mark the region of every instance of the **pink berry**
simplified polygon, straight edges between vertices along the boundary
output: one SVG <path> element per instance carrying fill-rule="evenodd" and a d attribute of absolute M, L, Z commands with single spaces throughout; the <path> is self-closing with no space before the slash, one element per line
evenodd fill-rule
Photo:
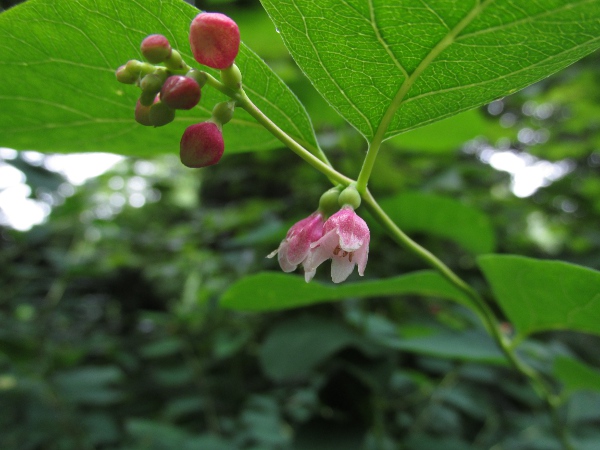
<path fill-rule="evenodd" d="M 141 104 L 138 98 L 135 109 L 135 120 L 142 125 L 147 126 L 152 126 L 150 119 L 150 106 L 145 106 Z"/>
<path fill-rule="evenodd" d="M 201 91 L 197 82 L 193 79 L 185 76 L 176 75 L 168 77 L 162 87 L 160 93 L 161 100 L 172 109 L 177 109 L 188 110 L 197 105 L 201 97 Z"/>
<path fill-rule="evenodd" d="M 221 131 L 217 125 L 211 122 L 203 122 L 190 126 L 185 130 L 180 143 L 180 158 L 183 164 L 191 168 L 199 168 L 209 166 L 217 163 L 220 159 L 224 151 L 224 143 Z"/>
<path fill-rule="evenodd" d="M 240 39 L 240 34 L 237 24 L 230 18 L 223 14 L 217 13 L 200 13 L 193 20 L 190 27 L 190 43 L 193 54 L 196 61 L 206 66 L 218 69 L 224 69 L 232 65 L 239 51 Z"/>
<path fill-rule="evenodd" d="M 172 49 L 168 40 L 165 36 L 158 34 L 153 34 L 146 37 L 141 44 L 141 52 L 148 61 L 153 64 L 157 64 L 165 61 L 171 53 Z"/>

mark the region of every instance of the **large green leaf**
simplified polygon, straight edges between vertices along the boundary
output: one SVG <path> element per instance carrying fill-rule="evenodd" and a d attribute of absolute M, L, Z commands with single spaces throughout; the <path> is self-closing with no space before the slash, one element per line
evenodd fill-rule
<path fill-rule="evenodd" d="M 349 298 L 367 298 L 371 297 L 412 294 L 437 297 L 451 300 L 470 306 L 470 301 L 465 295 L 436 273 L 431 271 L 422 271 L 383 280 L 348 283 L 335 286 L 327 285 L 316 282 L 306 283 L 302 277 L 271 272 L 266 272 L 244 277 L 233 284 L 222 296 L 220 304 L 224 307 L 233 309 L 259 311 L 278 310 Z"/>
<path fill-rule="evenodd" d="M 495 297 L 506 315 L 521 335 L 552 329 L 565 329 L 600 334 L 600 272 L 587 268 L 559 261 L 545 261 L 511 255 L 488 255 L 478 258 L 478 263 L 490 284 Z"/>
<path fill-rule="evenodd" d="M 56 152 L 104 151 L 141 156 L 178 151 L 180 137 L 188 125 L 208 118 L 215 103 L 226 100 L 225 96 L 206 86 L 199 106 L 190 111 L 179 111 L 174 123 L 155 129 L 138 125 L 133 118 L 133 110 L 140 89 L 117 83 L 114 70 L 129 59 L 141 59 L 140 42 L 147 34 L 158 33 L 164 34 L 190 65 L 195 65 L 188 44 L 189 23 L 199 11 L 182 0 L 107 1 L 83 0 L 31 0 L 0 15 L 0 64 L 2 75 L 0 86 L 0 146 Z M 291 91 L 253 52 L 243 45 L 236 61 L 243 73 L 247 93 L 270 118 L 293 137 L 312 148 L 316 145 L 313 129 L 305 110 Z M 233 152 L 274 148 L 281 145 L 242 110 L 237 110 L 233 121 L 224 128 L 226 151 Z"/>
<path fill-rule="evenodd" d="M 394 222 L 407 232 L 422 232 L 449 239 L 459 244 L 464 248 L 476 254 L 489 253 L 495 249 L 495 235 L 489 218 L 477 209 L 454 199 L 435 195 L 415 192 L 407 192 L 391 198 L 384 199 L 380 203 Z"/>
<path fill-rule="evenodd" d="M 405 0 L 392 2 L 383 0 L 262 0 L 263 5 L 280 31 L 291 54 L 322 95 L 355 127 L 368 138 L 372 137 L 381 125 L 386 138 L 512 93 L 563 68 L 600 47 L 600 2 L 596 0 L 547 0 L 542 2 L 502 0 Z"/>

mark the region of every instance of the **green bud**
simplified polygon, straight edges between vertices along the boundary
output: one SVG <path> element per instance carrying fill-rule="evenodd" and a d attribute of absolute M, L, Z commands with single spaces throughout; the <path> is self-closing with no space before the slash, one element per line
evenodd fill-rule
<path fill-rule="evenodd" d="M 170 70 L 175 70 L 173 71 L 184 69 L 185 65 L 181 56 L 178 51 L 173 49 L 170 54 L 168 58 L 164 62 L 165 66 Z"/>
<path fill-rule="evenodd" d="M 151 106 L 149 116 L 151 124 L 155 127 L 163 126 L 173 121 L 175 117 L 175 111 L 162 102 L 158 101 Z"/>
<path fill-rule="evenodd" d="M 137 60 L 130 60 L 126 63 L 125 68 L 125 70 L 133 77 L 138 78 L 141 72 L 143 63 Z"/>
<path fill-rule="evenodd" d="M 137 80 L 138 77 L 131 74 L 127 69 L 126 65 L 122 65 L 117 69 L 115 73 L 117 81 L 118 81 L 125 84 L 134 84 Z"/>
<path fill-rule="evenodd" d="M 150 106 L 154 103 L 157 93 L 148 91 L 142 91 L 140 95 L 139 102 L 144 106 Z"/>
<path fill-rule="evenodd" d="M 143 77 L 140 83 L 140 87 L 142 91 L 150 93 L 155 95 L 159 92 L 163 85 L 163 81 L 158 75 L 154 74 L 148 74 Z"/>
<path fill-rule="evenodd" d="M 229 101 L 216 104 L 212 112 L 212 119 L 217 125 L 221 126 L 229 122 L 232 118 L 234 113 L 235 105 L 235 101 Z"/>
<path fill-rule="evenodd" d="M 343 206 L 348 205 L 355 209 L 359 207 L 361 203 L 361 197 L 354 185 L 350 185 L 341 192 L 339 196 L 338 201 L 339 206 Z"/>
<path fill-rule="evenodd" d="M 319 210 L 328 217 L 334 213 L 339 210 L 338 199 L 340 195 L 340 187 L 336 187 L 330 189 L 324 193 L 322 195 L 319 202 Z"/>
<path fill-rule="evenodd" d="M 191 69 L 191 70 L 187 72 L 185 76 L 194 79 L 198 84 L 201 89 L 206 83 L 208 77 L 207 76 L 206 72 L 200 71 L 195 69 Z"/>
<path fill-rule="evenodd" d="M 233 64 L 231 66 L 221 70 L 221 79 L 224 85 L 231 89 L 235 90 L 239 90 L 242 85 L 242 75 L 237 65 Z"/>

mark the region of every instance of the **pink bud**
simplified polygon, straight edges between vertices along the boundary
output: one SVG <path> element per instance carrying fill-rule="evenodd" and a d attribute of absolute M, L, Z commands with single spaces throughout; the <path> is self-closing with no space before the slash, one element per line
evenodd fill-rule
<path fill-rule="evenodd" d="M 157 64 L 165 61 L 171 53 L 172 49 L 168 40 L 165 36 L 158 34 L 153 34 L 146 37 L 141 44 L 141 52 L 148 61 L 153 64 Z"/>
<path fill-rule="evenodd" d="M 224 143 L 222 133 L 216 124 L 209 122 L 203 122 L 189 126 L 184 132 L 180 144 L 180 159 L 185 166 L 192 168 L 199 168 L 209 166 L 217 163 L 220 159 L 224 151 Z"/>
<path fill-rule="evenodd" d="M 239 51 L 240 37 L 238 26 L 232 19 L 223 14 L 217 13 L 200 13 L 193 20 L 190 27 L 190 34 L 189 38 L 192 52 L 196 61 L 206 66 L 218 69 L 224 69 L 232 65 Z"/>
<path fill-rule="evenodd" d="M 193 79 L 185 76 L 176 75 L 168 77 L 162 87 L 160 93 L 161 100 L 171 108 L 176 109 L 189 110 L 198 104 L 201 96 L 201 91 L 197 82 Z"/>
<path fill-rule="evenodd" d="M 141 104 L 138 98 L 135 109 L 135 120 L 142 125 L 147 126 L 152 126 L 150 119 L 150 106 L 145 106 Z"/>

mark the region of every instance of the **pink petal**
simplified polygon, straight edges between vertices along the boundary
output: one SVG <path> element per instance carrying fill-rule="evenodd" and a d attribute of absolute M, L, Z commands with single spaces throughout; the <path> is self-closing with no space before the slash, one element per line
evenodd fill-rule
<path fill-rule="evenodd" d="M 333 257 L 333 252 L 337 246 L 338 238 L 334 230 L 333 230 L 326 234 L 318 241 L 311 244 L 311 250 L 303 264 L 305 272 L 315 272 L 318 266 L 328 259 Z"/>

